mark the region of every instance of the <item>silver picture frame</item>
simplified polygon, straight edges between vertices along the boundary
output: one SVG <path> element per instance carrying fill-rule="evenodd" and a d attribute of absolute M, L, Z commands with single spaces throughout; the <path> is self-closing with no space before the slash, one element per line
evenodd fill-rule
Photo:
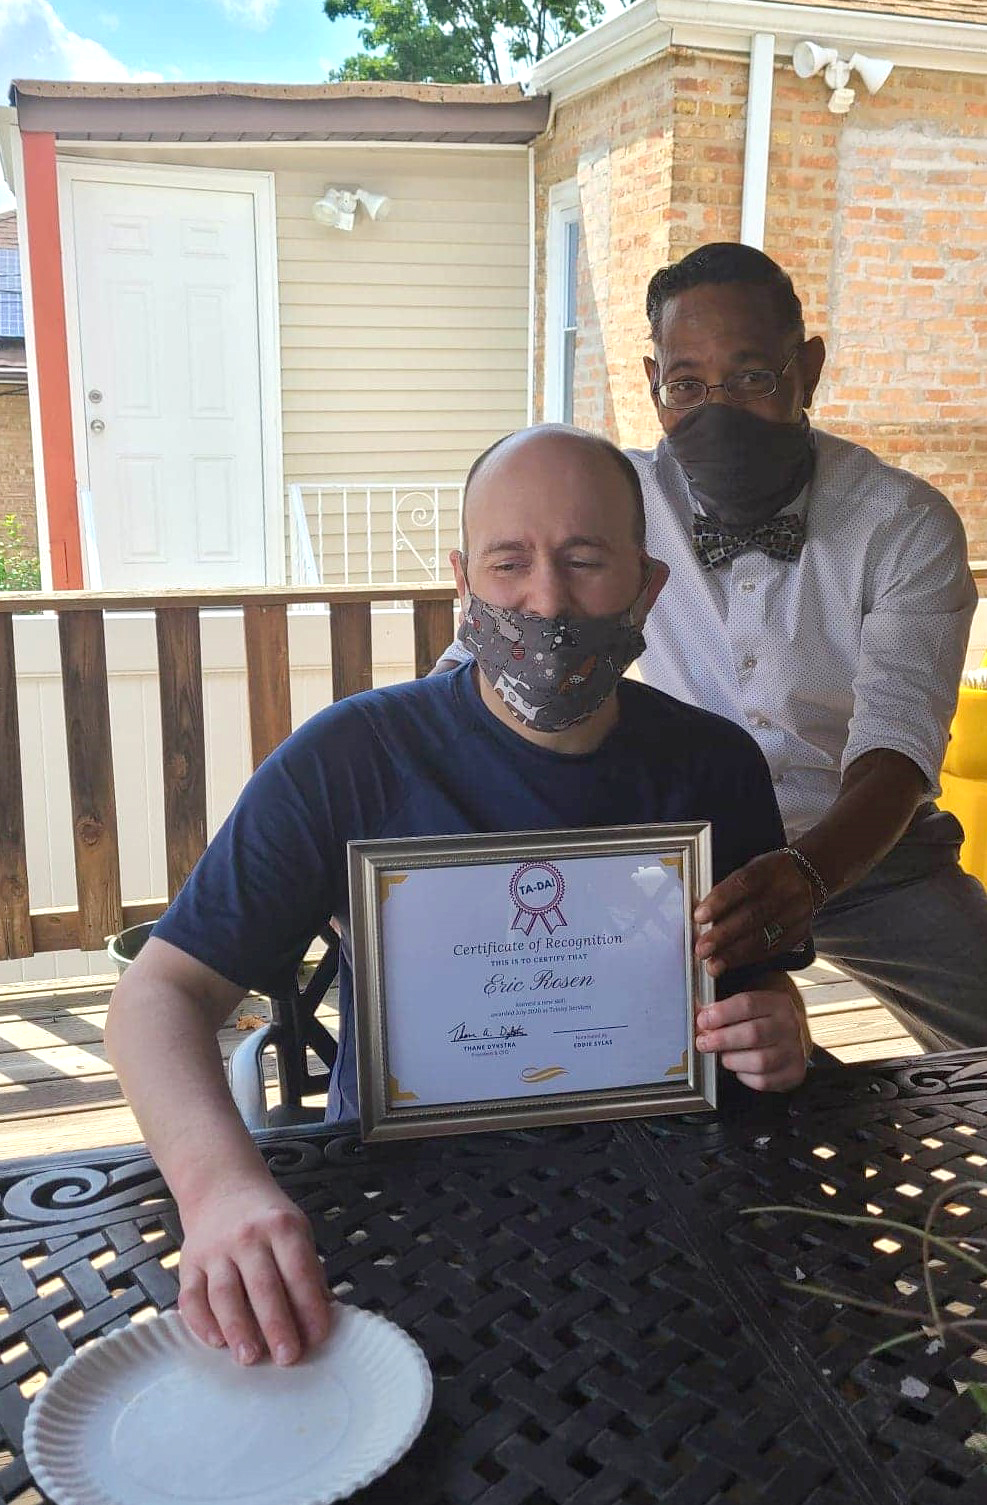
<path fill-rule="evenodd" d="M 609 828 L 362 840 L 348 843 L 348 854 L 353 960 L 355 1029 L 361 1131 L 365 1140 L 408 1138 L 661 1114 L 715 1110 L 717 1069 L 714 1056 L 696 1050 L 694 1020 L 699 1009 L 714 999 L 714 985 L 704 966 L 695 960 L 693 908 L 712 884 L 711 830 L 709 822 L 683 822 Z M 652 856 L 681 874 L 683 940 L 682 995 L 675 1005 L 686 1010 L 686 1050 L 661 1081 L 622 1087 L 471 1100 L 457 1100 L 453 1089 L 449 1103 L 405 1101 L 391 1069 L 390 1036 L 399 1026 L 389 1012 L 389 977 L 385 957 L 382 904 L 394 885 L 418 870 L 611 858 L 615 856 Z M 411 956 L 408 965 L 420 965 L 420 958 Z"/>

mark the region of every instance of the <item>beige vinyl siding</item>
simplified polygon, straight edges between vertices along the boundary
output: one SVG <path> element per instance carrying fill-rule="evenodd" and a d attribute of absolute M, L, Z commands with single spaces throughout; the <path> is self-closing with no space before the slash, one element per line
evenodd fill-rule
<path fill-rule="evenodd" d="M 526 152 L 391 151 L 383 147 L 322 154 L 317 168 L 277 174 L 285 480 L 459 481 L 475 455 L 499 435 L 526 422 L 529 254 Z M 364 187 L 392 198 L 390 217 L 373 223 L 360 211 L 353 233 L 329 230 L 313 221 L 310 209 L 327 184 Z"/>
<path fill-rule="evenodd" d="M 525 424 L 527 412 L 529 292 L 528 157 L 526 149 L 347 147 L 262 144 L 224 149 L 215 145 L 154 147 L 142 158 L 140 144 L 99 148 L 61 143 L 60 153 L 101 159 L 273 172 L 276 195 L 284 482 L 460 483 L 474 457 L 498 436 Z M 351 233 L 328 228 L 314 221 L 311 207 L 329 185 L 384 193 L 392 200 L 389 218 L 372 222 L 361 207 Z M 322 518 L 322 550 L 327 580 L 341 579 L 342 521 L 338 514 Z M 391 559 L 391 507 L 378 497 L 373 508 L 374 556 Z M 445 507 L 441 534 L 441 574 L 449 576 L 445 555 L 457 540 L 458 520 Z M 362 521 L 356 554 L 351 540 L 351 579 L 367 566 Z M 400 578 L 422 579 L 422 569 L 406 554 Z M 315 536 L 314 499 L 305 496 Z"/>
<path fill-rule="evenodd" d="M 527 421 L 528 247 L 527 161 L 525 152 L 391 151 L 381 148 L 341 152 L 333 169 L 277 174 L 285 481 L 461 482 L 473 458 L 494 439 Z M 311 205 L 328 184 L 363 187 L 392 198 L 390 217 L 374 223 L 359 213 L 353 233 L 329 230 L 312 220 Z M 343 579 L 343 526 L 340 506 L 323 510 L 321 533 L 315 519 L 315 498 L 304 498 L 321 570 L 327 580 Z M 393 560 L 390 498 L 377 494 L 372 502 L 373 577 L 386 577 Z M 354 497 L 349 538 L 350 579 L 367 578 L 368 568 L 363 497 Z M 446 555 L 458 541 L 457 509 L 451 492 L 444 499 L 438 556 L 439 574 L 449 575 Z M 398 576 L 409 581 L 428 577 L 408 549 L 398 552 Z M 430 529 L 412 534 L 426 560 L 435 555 Z"/>

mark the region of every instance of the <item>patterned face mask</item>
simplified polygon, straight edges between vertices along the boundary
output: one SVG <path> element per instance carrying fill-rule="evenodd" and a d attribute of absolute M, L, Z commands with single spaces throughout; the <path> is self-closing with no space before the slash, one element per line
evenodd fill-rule
<path fill-rule="evenodd" d="M 466 600 L 457 639 L 472 652 L 482 673 L 517 720 L 532 729 L 549 733 L 561 731 L 586 719 L 608 698 L 624 671 L 643 651 L 646 644 L 638 623 L 642 616 L 646 585 L 632 606 L 617 614 L 598 617 L 546 617 L 489 604 L 470 592 Z"/>

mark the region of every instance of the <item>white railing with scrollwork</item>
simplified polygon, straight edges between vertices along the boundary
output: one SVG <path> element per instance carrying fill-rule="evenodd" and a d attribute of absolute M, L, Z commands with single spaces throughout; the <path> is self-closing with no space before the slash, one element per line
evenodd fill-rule
<path fill-rule="evenodd" d="M 408 482 L 399 484 L 326 481 L 293 484 L 289 487 L 291 543 L 289 554 L 292 579 L 297 582 L 303 556 L 309 571 L 313 566 L 322 584 L 357 585 L 415 584 L 452 578 L 447 562 L 447 551 L 458 543 L 462 508 L 462 484 L 445 482 Z"/>

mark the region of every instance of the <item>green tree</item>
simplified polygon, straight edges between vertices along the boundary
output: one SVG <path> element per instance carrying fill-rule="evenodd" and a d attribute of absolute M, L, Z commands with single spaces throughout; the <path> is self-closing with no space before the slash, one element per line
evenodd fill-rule
<path fill-rule="evenodd" d="M 19 591 L 41 590 L 41 581 L 39 562 L 36 554 L 25 541 L 21 528 L 15 515 L 9 514 L 0 520 L 0 590 Z"/>
<path fill-rule="evenodd" d="M 604 17 L 604 0 L 324 0 L 324 11 L 331 20 L 347 17 L 366 23 L 358 35 L 366 51 L 349 58 L 329 75 L 331 81 L 358 80 L 467 83 L 503 82 L 502 62 L 508 58 L 514 69 L 534 63 Z"/>

